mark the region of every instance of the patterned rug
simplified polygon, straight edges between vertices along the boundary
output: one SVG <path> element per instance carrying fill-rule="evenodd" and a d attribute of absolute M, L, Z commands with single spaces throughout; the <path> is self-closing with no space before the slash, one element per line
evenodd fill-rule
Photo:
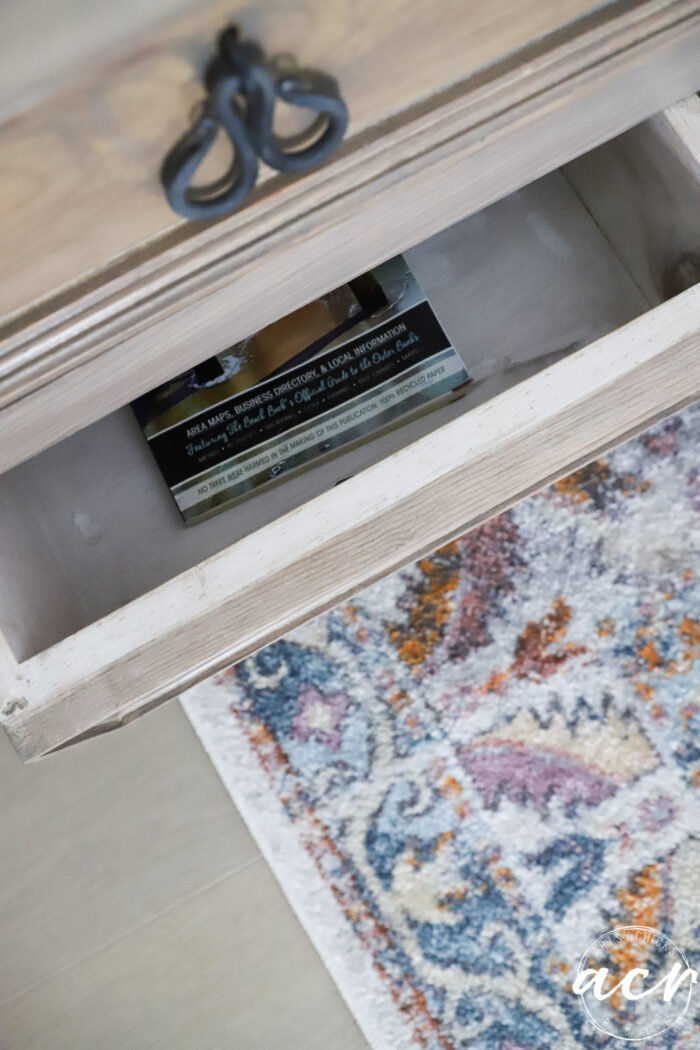
<path fill-rule="evenodd" d="M 183 697 L 185 711 L 374 1050 L 424 1047 L 430 1050 L 572 1050 L 618 1044 L 593 1027 L 571 987 L 582 955 L 596 938 L 614 926 L 647 926 L 663 931 L 700 966 L 700 477 L 697 437 L 700 409 L 696 405 L 309 624 Z M 700 989 L 683 1021 L 644 1046 L 700 1048 Z"/>

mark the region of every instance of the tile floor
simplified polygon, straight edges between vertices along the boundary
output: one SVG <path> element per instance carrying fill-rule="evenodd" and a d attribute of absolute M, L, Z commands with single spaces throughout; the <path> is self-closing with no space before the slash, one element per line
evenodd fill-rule
<path fill-rule="evenodd" d="M 366 1050 L 367 1045 L 254 844 L 177 703 L 170 703 L 123 729 L 24 767 L 0 732 L 0 1050 L 298 1050 Z"/>

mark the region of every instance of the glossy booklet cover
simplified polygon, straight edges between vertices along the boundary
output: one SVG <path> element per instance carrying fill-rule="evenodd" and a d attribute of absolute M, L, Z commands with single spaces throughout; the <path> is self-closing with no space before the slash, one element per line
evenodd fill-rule
<path fill-rule="evenodd" d="M 356 443 L 461 393 L 469 377 L 403 257 L 399 256 L 311 303 L 136 400 L 132 407 L 185 522 L 192 523 Z"/>

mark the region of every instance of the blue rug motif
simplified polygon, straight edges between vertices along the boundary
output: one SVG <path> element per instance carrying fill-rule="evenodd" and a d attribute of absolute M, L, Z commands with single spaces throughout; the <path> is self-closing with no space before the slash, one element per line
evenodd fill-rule
<path fill-rule="evenodd" d="M 593 1026 L 571 986 L 583 952 L 605 931 L 629 925 L 660 929 L 700 965 L 700 476 L 697 437 L 700 409 L 692 407 L 307 625 L 184 696 L 185 710 L 374 1050 L 421 1047 L 431 1050 L 567 1050 L 624 1045 Z M 699 990 L 682 1021 L 643 1044 L 652 1050 L 700 1047 Z"/>

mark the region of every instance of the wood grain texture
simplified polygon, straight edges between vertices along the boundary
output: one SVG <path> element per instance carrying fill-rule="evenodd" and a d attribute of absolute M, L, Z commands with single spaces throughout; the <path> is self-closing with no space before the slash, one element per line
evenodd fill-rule
<path fill-rule="evenodd" d="M 25 703 L 3 719 L 14 745 L 25 759 L 35 758 L 95 730 L 114 727 L 265 644 L 371 582 L 491 516 L 700 395 L 700 285 L 558 363 L 249 536 L 219 554 L 42 653 L 20 664 L 16 687 Z"/>
<path fill-rule="evenodd" d="M 115 56 L 133 48 L 133 37 L 152 30 L 153 24 L 185 7 L 193 0 L 151 0 L 146 4 L 139 0 L 122 0 L 117 4 L 100 0 L 38 0 L 4 0 L 0 7 L 0 120 L 5 120 L 70 83 L 79 71 L 92 70 L 96 76 L 105 64 L 114 62 Z"/>
<path fill-rule="evenodd" d="M 236 16 L 236 8 L 220 1 L 198 5 L 175 22 L 167 23 L 124 55 L 0 129 L 3 176 L 0 185 L 0 214 L 7 229 L 9 253 L 0 272 L 0 314 L 11 314 L 104 266 L 150 240 L 184 224 L 168 207 L 158 181 L 159 166 L 170 145 L 185 130 L 192 106 L 203 94 L 199 78 L 218 31 Z M 556 2 L 504 0 L 496 7 L 487 0 L 385 0 L 380 6 L 370 0 L 267 0 L 239 12 L 243 30 L 263 43 L 269 53 L 291 52 L 300 62 L 328 70 L 339 78 L 352 115 L 351 138 L 601 6 L 588 0 L 560 0 Z"/>
<path fill-rule="evenodd" d="M 307 19 L 285 6 L 278 22 L 265 7 L 273 42 L 282 25 L 303 60 L 315 61 L 322 50 L 348 95 L 355 123 L 342 151 L 321 169 L 298 180 L 269 179 L 242 213 L 205 228 L 174 224 L 160 196 L 152 165 L 138 194 L 152 141 L 178 133 L 172 125 L 163 136 L 158 104 L 137 86 L 163 83 L 152 74 L 126 78 L 127 111 L 146 125 L 125 136 L 138 158 L 114 157 L 111 130 L 103 144 L 109 161 L 90 161 L 87 185 L 75 178 L 52 185 L 54 212 L 42 226 L 42 252 L 33 251 L 32 266 L 19 265 L 13 253 L 4 282 L 8 310 L 20 309 L 0 349 L 0 470 L 6 468 L 114 409 L 168 376 L 225 346 L 395 252 L 402 250 L 689 93 L 700 84 L 700 0 L 665 0 L 605 5 L 597 14 L 498 63 L 498 55 L 515 46 L 518 26 L 522 42 L 547 29 L 538 19 L 567 21 L 574 11 L 564 4 L 435 4 L 395 1 L 362 45 L 356 5 L 327 5 L 328 15 L 312 33 Z M 187 65 L 191 95 L 195 88 L 188 66 L 177 49 L 193 39 L 194 25 L 187 23 L 164 42 L 178 58 L 171 79 L 180 84 Z M 11 243 L 21 254 L 27 245 L 26 201 L 11 213 Z M 29 313 L 21 310 L 78 273 L 84 279 Z M 64 193 L 80 203 L 80 244 L 71 235 L 77 215 L 59 207 Z M 71 259 L 70 252 L 92 252 L 97 240 L 100 258 Z M 19 197 L 29 194 L 32 179 L 16 179 Z M 418 74 L 408 58 L 418 52 L 426 61 Z M 120 183 L 105 192 L 104 169 Z M 249 27 L 267 40 L 268 23 Z M 373 4 L 362 31 L 379 17 Z M 183 97 L 171 114 L 181 123 Z M 92 122 L 89 142 L 101 141 Z M 478 73 L 489 53 L 494 64 Z M 213 24 L 223 10 L 210 9 Z"/>

